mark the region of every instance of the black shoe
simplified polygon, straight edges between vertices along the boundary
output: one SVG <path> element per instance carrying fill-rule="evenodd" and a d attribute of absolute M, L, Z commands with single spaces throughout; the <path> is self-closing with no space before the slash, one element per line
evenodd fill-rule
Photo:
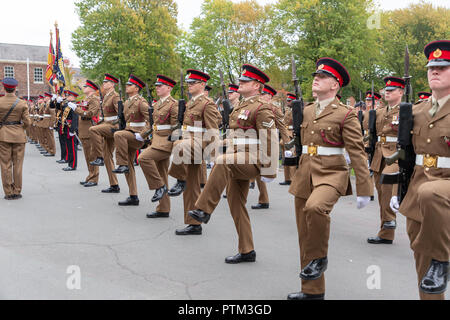
<path fill-rule="evenodd" d="M 130 196 L 124 201 L 119 202 L 119 206 L 139 206 L 139 200 L 137 196 Z"/>
<path fill-rule="evenodd" d="M 315 295 L 310 294 L 306 294 L 301 292 L 296 292 L 298 293 L 292 293 L 288 295 L 287 300 L 324 300 L 324 294 L 313 294 Z"/>
<path fill-rule="evenodd" d="M 230 264 L 236 264 L 246 262 L 255 262 L 256 260 L 256 252 L 254 251 L 252 251 L 246 254 L 242 254 L 238 253 L 237 255 L 228 257 L 225 259 L 225 263 Z"/>
<path fill-rule="evenodd" d="M 175 234 L 178 235 L 201 235 L 202 233 L 202 226 L 200 225 L 190 225 L 185 228 L 176 230 Z"/>
<path fill-rule="evenodd" d="M 373 196 L 372 195 L 370 200 L 373 201 L 371 202 L 375 201 L 375 197 Z"/>
<path fill-rule="evenodd" d="M 227 195 L 225 193 L 223 196 L 224 199 L 227 199 Z"/>
<path fill-rule="evenodd" d="M 104 159 L 102 158 L 98 158 L 94 161 L 90 162 L 90 165 L 95 166 L 104 166 Z"/>
<path fill-rule="evenodd" d="M 120 193 L 120 188 L 117 184 L 116 186 L 112 186 L 107 189 L 100 191 L 103 193 Z"/>
<path fill-rule="evenodd" d="M 120 174 L 125 174 L 129 173 L 129 167 L 127 166 L 121 166 L 123 165 L 120 166 L 116 169 L 112 171 L 113 173 Z"/>
<path fill-rule="evenodd" d="M 88 183 L 84 181 L 83 181 L 81 183 L 80 181 L 80 185 L 84 186 Z"/>
<path fill-rule="evenodd" d="M 449 269 L 449 262 L 440 262 L 433 259 L 429 268 L 427 272 L 422 280 L 420 284 L 420 290 L 428 294 L 440 294 L 446 292 L 447 282 L 449 281 L 448 277 Z"/>
<path fill-rule="evenodd" d="M 65 164 L 69 162 L 65 160 L 57 160 L 59 161 L 55 161 L 59 164 Z"/>
<path fill-rule="evenodd" d="M 319 279 L 322 275 L 327 269 L 328 261 L 327 257 L 323 257 L 325 258 L 316 259 L 312 261 L 302 270 L 300 274 L 300 278 L 304 280 L 314 280 Z"/>
<path fill-rule="evenodd" d="M 383 229 L 391 229 L 395 230 L 397 226 L 395 220 L 387 222 L 386 221 L 383 225 Z"/>
<path fill-rule="evenodd" d="M 54 157 L 55 155 L 56 154 L 47 153 L 43 155 L 46 157 Z"/>
<path fill-rule="evenodd" d="M 249 189 L 255 189 L 255 182 L 251 182 L 249 186 Z"/>
<path fill-rule="evenodd" d="M 209 222 L 211 215 L 201 210 L 196 209 L 198 210 L 193 210 L 188 212 L 188 215 L 194 219 L 205 224 L 206 224 Z"/>
<path fill-rule="evenodd" d="M 372 237 L 367 239 L 367 242 L 371 244 L 393 244 L 393 240 L 389 240 L 383 239 L 377 236 L 378 237 Z"/>
<path fill-rule="evenodd" d="M 90 187 L 94 187 L 98 185 L 97 183 L 92 182 L 88 182 L 83 186 L 89 188 Z"/>
<path fill-rule="evenodd" d="M 70 171 L 76 171 L 76 168 L 68 167 L 64 168 L 62 170 L 67 172 Z"/>
<path fill-rule="evenodd" d="M 285 181 L 280 183 L 279 184 L 279 185 L 286 186 L 290 186 L 291 185 L 291 181 Z"/>
<path fill-rule="evenodd" d="M 157 202 L 161 200 L 168 191 L 168 189 L 164 184 L 164 186 L 156 190 L 154 195 L 151 201 L 153 202 Z"/>
<path fill-rule="evenodd" d="M 256 210 L 261 209 L 269 209 L 269 205 L 268 203 L 264 204 L 258 203 L 257 205 L 251 206 L 251 208 Z"/>
<path fill-rule="evenodd" d="M 22 199 L 22 195 L 20 194 L 13 194 L 12 196 L 14 200 Z"/>
<path fill-rule="evenodd" d="M 204 189 L 205 185 L 206 184 L 201 183 L 203 184 L 200 184 L 201 189 Z"/>
<path fill-rule="evenodd" d="M 157 212 L 154 212 L 147 214 L 147 218 L 169 218 L 169 213 Z"/>
<path fill-rule="evenodd" d="M 13 195 L 5 195 L 4 199 L 7 200 L 15 200 Z"/>
<path fill-rule="evenodd" d="M 39 153 L 42 155 L 44 155 L 48 153 L 46 150 L 43 150 Z"/>
<path fill-rule="evenodd" d="M 169 196 L 172 197 L 178 196 L 182 194 L 185 190 L 186 186 L 186 183 L 187 182 L 178 180 L 176 184 L 168 193 Z"/>

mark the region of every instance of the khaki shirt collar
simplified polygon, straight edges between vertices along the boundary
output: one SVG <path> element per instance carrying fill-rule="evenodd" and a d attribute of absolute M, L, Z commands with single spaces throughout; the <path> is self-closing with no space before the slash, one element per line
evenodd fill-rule
<path fill-rule="evenodd" d="M 257 95 L 252 96 L 247 98 L 244 98 L 245 103 L 246 102 L 249 101 L 249 100 L 254 98 L 259 96 Z"/>
<path fill-rule="evenodd" d="M 450 98 L 450 94 L 438 100 L 433 96 L 432 97 L 432 103 L 435 104 L 437 100 L 438 105 L 439 103 L 439 107 L 437 111 L 437 112 L 445 105 Z"/>
<path fill-rule="evenodd" d="M 322 111 L 325 107 L 327 107 L 333 100 L 334 102 L 335 97 L 333 97 L 322 101 L 318 101 L 319 106 Z"/>
<path fill-rule="evenodd" d="M 160 103 L 162 104 L 170 97 L 170 93 L 169 95 L 163 98 L 160 98 Z"/>
<path fill-rule="evenodd" d="M 195 101 L 202 96 L 204 96 L 204 93 L 202 93 L 194 97 L 192 97 L 192 101 L 194 102 Z"/>

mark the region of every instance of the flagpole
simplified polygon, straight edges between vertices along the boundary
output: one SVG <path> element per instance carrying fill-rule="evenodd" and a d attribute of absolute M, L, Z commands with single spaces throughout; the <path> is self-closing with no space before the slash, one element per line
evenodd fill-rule
<path fill-rule="evenodd" d="M 30 65 L 29 62 L 29 58 L 27 58 L 27 88 L 28 96 L 28 100 L 30 100 L 30 78 L 29 69 Z"/>

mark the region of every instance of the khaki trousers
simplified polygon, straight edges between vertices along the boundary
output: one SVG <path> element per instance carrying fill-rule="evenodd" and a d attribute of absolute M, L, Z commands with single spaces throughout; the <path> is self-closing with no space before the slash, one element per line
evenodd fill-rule
<path fill-rule="evenodd" d="M 129 192 L 130 196 L 138 196 L 137 190 L 135 170 L 134 166 L 134 162 L 136 155 L 136 151 L 140 149 L 145 143 L 136 140 L 134 132 L 124 130 L 123 131 L 119 131 L 114 134 L 114 138 L 116 149 L 116 155 L 117 165 L 129 166 L 129 173 L 125 174 L 126 180 L 129 187 Z"/>
<path fill-rule="evenodd" d="M 15 195 L 21 194 L 22 188 L 22 173 L 25 149 L 25 143 L 12 143 L 0 142 L 0 159 L 1 175 L 3 187 L 4 192 L 6 196 Z"/>
<path fill-rule="evenodd" d="M 99 175 L 99 167 L 90 165 L 90 162 L 94 161 L 96 159 L 93 154 L 92 147 L 92 141 L 88 138 L 80 138 L 82 145 L 85 158 L 89 173 L 85 180 L 85 182 L 89 182 L 98 183 Z"/>
<path fill-rule="evenodd" d="M 395 236 L 395 229 L 383 229 L 383 223 L 391 221 L 396 220 L 396 215 L 390 207 L 390 202 L 393 195 L 394 190 L 397 190 L 397 185 L 380 184 L 381 173 L 374 172 L 374 176 L 375 184 L 377 190 L 380 209 L 380 217 L 381 223 L 380 230 L 378 236 L 383 239 L 390 240 L 394 240 Z"/>
<path fill-rule="evenodd" d="M 150 190 L 155 190 L 160 188 L 164 186 L 164 185 L 168 187 L 168 171 L 170 163 L 170 159 L 171 153 L 155 149 L 153 147 L 149 147 L 141 153 L 138 159 L 140 166 L 141 167 L 147 182 Z M 167 194 L 159 201 L 159 205 L 156 210 L 158 212 L 170 213 L 170 198 Z"/>
<path fill-rule="evenodd" d="M 261 204 L 269 204 L 269 197 L 267 189 L 266 183 L 262 182 L 261 180 L 261 176 L 259 176 L 256 178 L 256 182 L 259 190 L 259 198 L 258 203 Z"/>
<path fill-rule="evenodd" d="M 304 199 L 296 197 L 295 202 L 296 219 L 298 232 L 300 255 L 300 264 L 302 269 L 313 260 L 326 257 L 328 256 L 328 244 L 330 232 L 330 213 L 337 202 L 340 196 L 335 188 L 327 185 L 323 185 L 315 187 L 308 199 Z M 322 277 L 316 280 L 302 280 L 302 292 L 309 294 L 325 294 L 325 278 L 323 274 Z"/>
<path fill-rule="evenodd" d="M 98 158 L 103 158 L 107 172 L 109 180 L 110 186 L 117 186 L 118 182 L 117 175 L 111 171 L 115 170 L 114 169 L 114 160 L 113 155 L 115 148 L 114 139 L 114 135 L 111 129 L 114 129 L 114 126 L 108 123 L 104 123 L 97 126 L 94 126 L 89 129 L 89 131 L 92 147 L 92 156 L 94 160 Z"/>

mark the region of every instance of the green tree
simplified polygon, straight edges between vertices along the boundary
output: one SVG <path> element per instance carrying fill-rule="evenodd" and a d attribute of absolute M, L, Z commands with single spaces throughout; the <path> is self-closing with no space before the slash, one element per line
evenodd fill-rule
<path fill-rule="evenodd" d="M 412 86 L 415 93 L 424 90 L 429 90 L 427 78 L 427 72 L 426 68 L 427 60 L 424 54 L 424 47 L 431 41 L 450 38 L 450 9 L 435 6 L 428 2 L 423 1 L 417 4 L 413 4 L 406 8 L 392 11 L 383 12 L 381 28 L 378 33 L 378 41 L 380 48 L 380 53 L 381 63 L 384 67 L 383 75 L 391 75 L 403 77 L 404 73 L 404 54 L 406 45 L 408 45 L 410 53 L 410 73 L 412 77 Z M 416 93 L 412 100 L 417 98 Z"/>
<path fill-rule="evenodd" d="M 273 52 L 274 56 L 272 60 L 284 71 L 285 78 L 279 80 L 289 87 L 291 82 L 291 74 L 288 69 L 290 65 L 290 58 L 292 54 L 296 57 L 298 68 L 298 75 L 302 82 L 302 86 L 307 99 L 311 99 L 311 74 L 316 68 L 315 62 L 322 57 L 329 57 L 340 61 L 348 70 L 352 79 L 350 86 L 343 89 L 343 97 L 356 96 L 370 86 L 370 80 L 375 77 L 377 70 L 377 48 L 375 42 L 376 32 L 368 28 L 368 19 L 373 13 L 373 4 L 371 0 L 280 0 L 276 6 L 273 13 L 271 32 L 275 48 Z"/>
<path fill-rule="evenodd" d="M 72 34 L 74 50 L 81 59 L 81 67 L 84 74 L 93 79 L 101 80 L 105 72 L 111 73 L 119 77 L 124 81 L 131 72 L 153 85 L 157 73 L 162 73 L 172 76 L 177 74 L 180 67 L 180 59 L 175 49 L 179 32 L 177 25 L 177 6 L 174 0 L 81 0 L 76 3 L 77 12 L 80 18 L 81 26 Z"/>

